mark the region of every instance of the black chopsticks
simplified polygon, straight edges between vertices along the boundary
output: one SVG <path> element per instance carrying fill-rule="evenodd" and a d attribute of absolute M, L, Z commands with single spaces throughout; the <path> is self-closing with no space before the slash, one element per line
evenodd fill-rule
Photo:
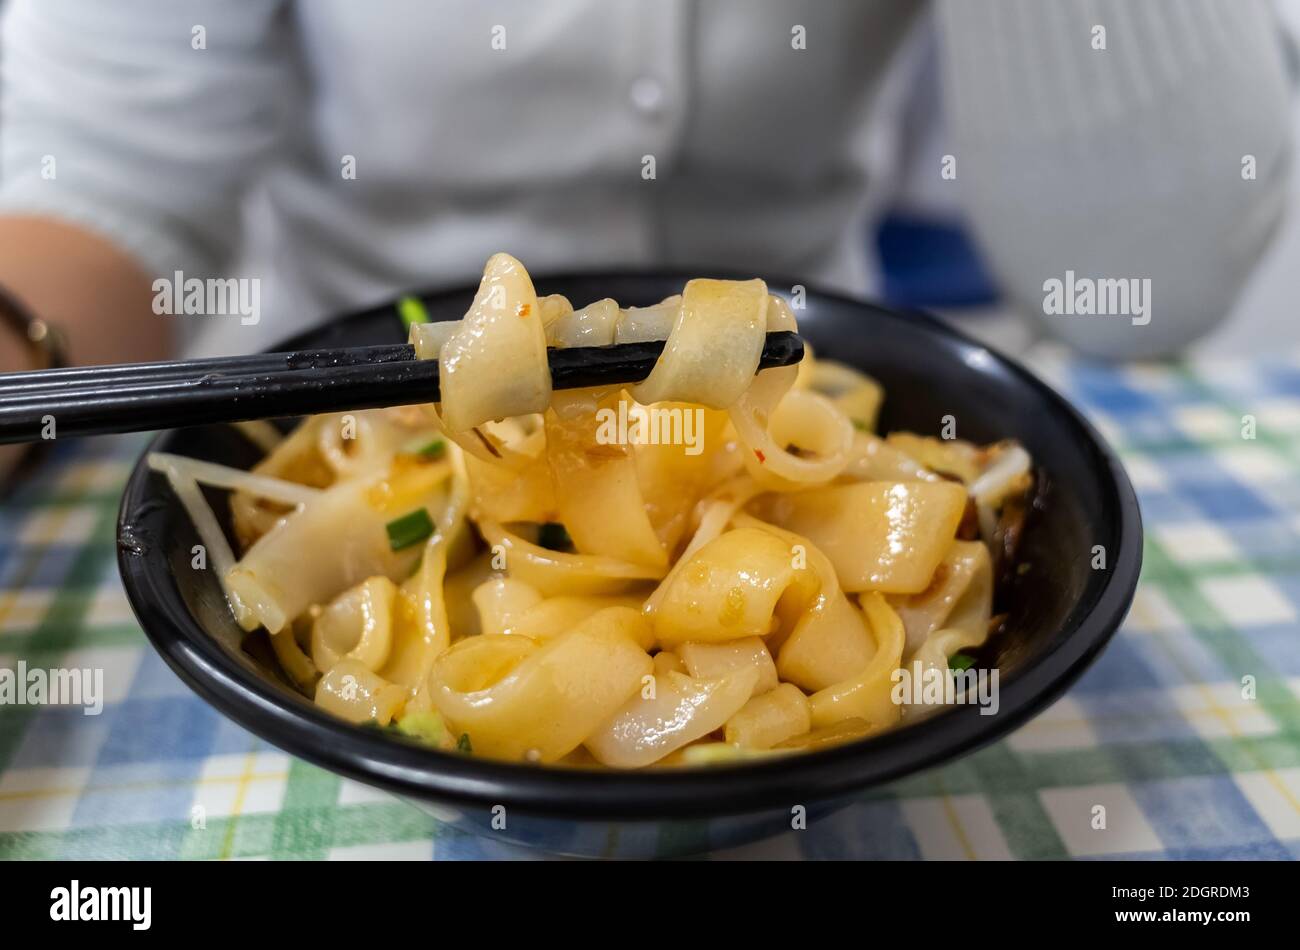
<path fill-rule="evenodd" d="M 206 373 L 225 374 L 250 374 L 414 360 L 415 356 L 412 345 L 404 343 L 376 346 L 303 350 L 284 353 L 269 353 L 232 357 L 66 368 L 0 374 L 0 391 L 22 393 L 61 388 L 74 384 L 113 384 L 132 381 L 158 382 L 170 379 L 193 379 Z"/>
<path fill-rule="evenodd" d="M 419 360 L 409 343 L 380 346 L 309 350 L 272 354 L 0 374 L 0 444 L 118 432 L 148 431 L 199 425 L 434 402 L 440 398 L 437 360 Z M 665 345 L 662 340 L 604 346 L 547 350 L 554 389 L 568 389 L 638 382 L 648 376 Z M 803 358 L 803 342 L 795 332 L 768 332 L 759 369 L 796 364 Z"/>

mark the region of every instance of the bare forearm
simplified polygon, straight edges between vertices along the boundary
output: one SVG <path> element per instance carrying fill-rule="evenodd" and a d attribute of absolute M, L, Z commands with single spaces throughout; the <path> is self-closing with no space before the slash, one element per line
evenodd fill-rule
<path fill-rule="evenodd" d="M 0 216 L 0 282 L 35 313 L 63 331 L 71 362 L 89 364 L 157 359 L 171 353 L 171 328 L 167 318 L 153 314 L 151 282 L 135 261 L 103 238 L 75 226 L 47 218 L 20 216 Z M 0 371 L 24 368 L 29 360 L 25 345 L 12 334 L 0 329 Z"/>

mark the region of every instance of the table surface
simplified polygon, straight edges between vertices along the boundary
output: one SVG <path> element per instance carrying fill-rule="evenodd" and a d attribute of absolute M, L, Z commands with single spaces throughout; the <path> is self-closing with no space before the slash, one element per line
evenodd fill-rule
<path fill-rule="evenodd" d="M 1147 532 L 1143 577 L 1131 616 L 1102 657 L 1062 700 L 1006 739 L 976 754 L 874 791 L 843 812 L 785 836 L 713 857 L 990 859 L 1084 857 L 1191 858 L 1295 858 L 1300 852 L 1300 356 L 1117 369 L 1071 360 L 1048 350 L 1031 363 L 1089 415 L 1123 456 L 1140 498 Z M 93 717 L 74 707 L 0 705 L 0 858 L 426 858 L 538 857 L 494 841 L 458 833 L 403 802 L 296 760 L 230 723 L 190 692 L 148 646 L 127 605 L 114 564 L 116 501 L 141 439 L 121 437 L 59 446 L 40 475 L 0 508 L 0 667 L 103 669 L 105 708 Z"/>

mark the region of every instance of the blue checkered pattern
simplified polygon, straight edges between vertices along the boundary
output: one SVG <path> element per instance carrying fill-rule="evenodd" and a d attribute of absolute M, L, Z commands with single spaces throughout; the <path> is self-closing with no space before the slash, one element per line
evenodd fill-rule
<path fill-rule="evenodd" d="M 1300 358 L 1120 369 L 1082 363 L 1048 352 L 1034 365 L 1076 401 L 1122 453 L 1141 499 L 1148 535 L 1144 575 L 1132 614 L 1110 648 L 1067 696 L 1011 737 L 979 753 L 870 793 L 849 809 L 795 832 L 724 855 L 802 858 L 1290 858 L 1300 849 Z M 0 858 L 460 858 L 538 857 L 489 839 L 466 836 L 392 798 L 292 759 L 224 720 L 181 685 L 146 644 L 125 604 L 114 566 L 114 513 L 118 495 L 140 438 L 60 446 L 41 476 L 0 509 L 0 665 L 103 668 L 108 703 L 99 717 L 68 708 L 0 706 Z"/>

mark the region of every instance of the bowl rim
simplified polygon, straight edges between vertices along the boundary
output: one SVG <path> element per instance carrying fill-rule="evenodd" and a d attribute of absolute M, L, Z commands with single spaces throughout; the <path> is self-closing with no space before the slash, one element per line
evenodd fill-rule
<path fill-rule="evenodd" d="M 999 685 L 999 712 L 987 717 L 974 705 L 954 706 L 915 724 L 828 749 L 735 764 L 630 772 L 513 763 L 435 750 L 391 738 L 332 717 L 303 698 L 276 688 L 245 669 L 191 614 L 159 549 L 141 556 L 119 542 L 117 560 L 127 597 L 145 634 L 170 668 L 204 700 L 241 726 L 280 749 L 337 774 L 405 796 L 465 807 L 511 806 L 527 814 L 574 819 L 660 820 L 762 812 L 844 796 L 968 753 L 1001 738 L 1055 700 L 1082 674 L 1114 635 L 1132 603 L 1142 563 L 1143 533 L 1137 497 L 1117 455 L 1078 410 L 1020 363 L 925 312 L 889 308 L 803 283 L 809 296 L 923 327 L 960 345 L 969 357 L 991 359 L 1020 379 L 1072 427 L 1099 463 L 1089 475 L 1100 479 L 1118 528 L 1112 566 L 1091 605 L 1055 643 Z M 159 489 L 144 460 L 171 432 L 161 432 L 151 439 L 134 466 L 123 493 L 117 520 L 118 541 Z M 674 269 L 620 269 L 540 275 L 535 283 L 600 280 L 685 280 L 692 276 Z M 327 328 L 372 319 L 382 305 L 341 315 L 294 336 L 278 349 L 291 348 Z M 421 294 L 429 302 L 472 295 L 472 284 Z"/>

